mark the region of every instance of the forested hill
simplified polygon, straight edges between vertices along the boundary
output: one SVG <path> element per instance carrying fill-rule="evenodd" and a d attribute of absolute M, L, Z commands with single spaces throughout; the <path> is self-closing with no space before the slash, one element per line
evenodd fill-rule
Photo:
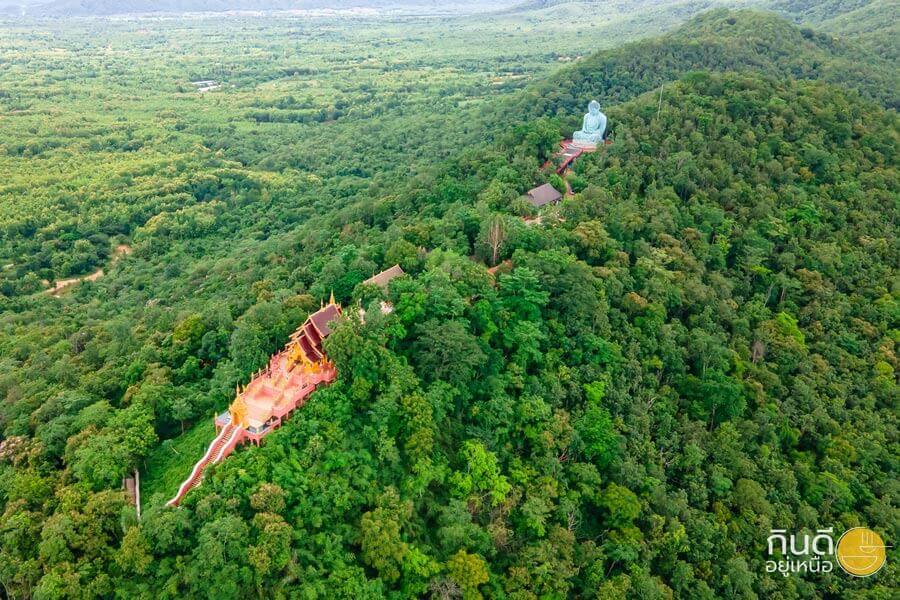
<path fill-rule="evenodd" d="M 638 42 L 585 58 L 572 67 L 532 86 L 513 103 L 512 114 L 523 114 L 532 117 L 558 115 L 565 117 L 582 113 L 590 99 L 597 99 L 603 106 L 624 101 L 694 70 L 718 71 L 753 70 L 769 76 L 829 81 L 850 88 L 889 107 L 899 106 L 896 64 L 855 46 L 852 42 L 796 26 L 775 15 L 751 11 L 730 11 L 722 9 L 703 13 L 673 32 L 660 38 Z"/>
<path fill-rule="evenodd" d="M 419 595 L 444 590 L 511 598 L 559 597 L 636 598 L 790 597 L 809 585 L 843 597 L 862 587 L 884 596 L 896 585 L 895 569 L 859 582 L 838 573 L 788 577 L 764 572 L 765 537 L 771 527 L 842 530 L 858 523 L 893 533 L 897 514 L 891 495 L 898 457 L 887 442 L 897 436 L 895 340 L 898 299 L 885 288 L 897 268 L 898 118 L 835 87 L 738 75 L 692 75 L 668 88 L 661 108 L 654 92 L 611 110 L 620 130 L 615 147 L 580 163 L 586 190 L 563 205 L 564 224 L 546 228 L 524 227 L 494 192 L 512 173 L 488 153 L 441 184 L 419 216 L 402 215 L 396 227 L 347 235 L 342 242 L 370 255 L 383 249 L 413 274 L 390 289 L 393 315 L 343 327 L 327 344 L 341 374 L 340 382 L 317 395 L 299 418 L 268 439 L 264 448 L 234 455 L 191 497 L 183 511 L 151 511 L 125 542 L 124 588 L 133 592 L 163 587 L 228 596 L 253 588 L 254 581 L 341 596 Z M 500 258 L 512 260 L 493 286 L 482 268 L 464 255 L 488 256 L 484 234 L 491 222 L 500 222 L 506 236 Z M 476 174 L 491 181 L 477 206 L 448 195 Z M 427 258 L 415 252 L 418 245 L 434 249 Z"/>
<path fill-rule="evenodd" d="M 849 36 L 873 52 L 896 62 L 900 56 L 900 4 L 895 0 L 778 0 L 770 7 L 800 22 L 804 22 L 824 31 Z"/>
<path fill-rule="evenodd" d="M 826 66 L 792 68 L 828 47 L 825 39 L 756 15 L 715 13 L 670 38 L 595 57 L 527 92 L 506 124 L 491 125 L 496 143 L 474 146 L 426 174 L 329 181 L 220 159 L 186 163 L 190 178 L 165 170 L 166 185 L 157 186 L 155 162 L 110 185 L 147 198 L 145 221 L 128 235 L 134 251 L 102 277 L 59 298 L 39 293 L 6 300 L 0 323 L 0 580 L 6 597 L 272 598 L 642 598 L 889 598 L 899 583 L 896 549 L 878 575 L 858 580 L 841 573 L 767 574 L 765 548 L 770 529 L 874 528 L 896 547 L 898 452 L 898 222 L 900 121 L 888 100 L 897 90 L 872 75 L 869 99 L 843 86 Z M 211 419 L 331 289 L 346 306 L 368 308 L 365 324 L 350 316 L 325 343 L 341 374 L 259 448 L 242 449 L 215 468 L 177 511 L 161 507 L 210 440 Z M 579 160 L 570 181 L 577 193 L 530 225 L 522 192 L 543 180 L 538 157 L 553 148 L 563 134 L 556 111 L 580 112 L 593 93 L 603 100 L 615 133 L 615 143 Z M 733 19 L 738 33 L 769 26 L 794 36 L 777 43 L 717 39 L 711 19 Z M 145 511 L 139 524 L 120 486 L 134 468 L 141 468 Z M 395 263 L 408 272 L 384 293 L 359 283 Z M 113 197 L 100 195 L 62 207 L 101 220 Z M 758 61 L 752 44 L 772 53 L 772 62 Z M 7 232 L 16 241 L 36 229 Z"/>
<path fill-rule="evenodd" d="M 896 19 L 900 8 L 895 0 L 775 0 L 769 4 L 770 8 L 784 14 L 789 15 L 799 22 L 803 22 L 820 26 L 830 27 L 842 21 L 855 20 L 860 21 L 869 31 L 897 27 Z"/>

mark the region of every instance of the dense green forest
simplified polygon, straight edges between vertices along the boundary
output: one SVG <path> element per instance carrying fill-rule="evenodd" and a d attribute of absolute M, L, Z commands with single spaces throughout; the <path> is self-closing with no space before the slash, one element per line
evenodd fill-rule
<path fill-rule="evenodd" d="M 594 55 L 532 86 L 527 92 L 513 98 L 515 112 L 525 112 L 532 118 L 556 114 L 572 118 L 576 103 L 587 97 L 597 98 L 604 104 L 617 103 L 662 85 L 674 78 L 694 70 L 727 71 L 752 69 L 768 76 L 815 80 L 843 85 L 892 108 L 900 106 L 896 65 L 849 42 L 806 28 L 798 28 L 775 16 L 746 12 L 714 10 L 702 14 L 687 25 L 661 38 L 648 40 Z"/>
<path fill-rule="evenodd" d="M 615 15 L 589 11 L 576 20 L 515 14 L 493 19 L 380 17 L 300 19 L 250 18 L 47 21 L 38 26 L 13 20 L 0 28 L 0 53 L 4 67 L 0 94 L 3 134 L 0 145 L 0 200 L 0 299 L 28 296 L 55 283 L 108 268 L 116 245 L 162 229 L 171 238 L 203 237 L 203 244 L 227 240 L 219 226 L 218 204 L 205 201 L 238 195 L 258 207 L 255 195 L 263 186 L 270 195 L 291 197 L 292 214 L 268 220 L 268 228 L 291 228 L 317 205 L 327 210 L 369 193 L 369 185 L 389 185 L 431 167 L 464 147 L 484 143 L 483 106 L 518 91 L 535 77 L 597 49 L 653 33 L 678 18 L 662 8 L 650 13 Z M 216 80 L 221 87 L 202 94 L 191 81 Z M 214 226 L 219 236 L 199 236 Z M 247 183 L 233 186 L 236 177 Z"/>
<path fill-rule="evenodd" d="M 828 32 L 851 36 L 859 45 L 875 54 L 896 62 L 900 57 L 900 11 L 900 4 L 893 0 L 836 0 L 828 2 L 784 0 L 773 3 L 772 8 L 780 11 L 798 21 L 812 23 L 816 28 Z"/>
<path fill-rule="evenodd" d="M 473 59 L 463 46 L 426 50 L 443 21 L 414 44 L 395 21 L 379 23 L 388 52 L 331 59 L 328 55 L 369 35 L 324 22 L 313 59 L 292 57 L 291 26 L 264 44 L 250 28 L 233 42 L 255 59 L 209 70 L 184 59 L 138 67 L 122 49 L 142 35 L 148 52 L 165 52 L 185 30 L 165 31 L 136 20 L 106 31 L 93 21 L 43 34 L 12 28 L 0 38 L 0 51 L 12 58 L 0 89 L 0 169 L 13 175 L 0 183 L 0 255 L 5 263 L 0 308 L 0 588 L 8 598 L 132 597 L 737 598 L 891 598 L 897 593 L 897 555 L 874 577 L 856 580 L 840 572 L 784 576 L 764 570 L 768 530 L 871 527 L 893 545 L 900 537 L 897 482 L 898 204 L 900 193 L 896 72 L 876 39 L 839 38 L 759 13 L 713 11 L 660 38 L 606 50 L 555 71 L 575 56 L 556 51 L 565 28 L 509 38 L 531 53 L 494 60 L 486 47 Z M 211 416 L 332 290 L 345 306 L 369 308 L 365 322 L 349 314 L 325 344 L 340 375 L 259 448 L 240 450 L 214 469 L 178 510 L 162 506 L 211 438 Z M 612 145 L 580 158 L 569 181 L 576 193 L 533 224 L 521 193 L 547 179 L 539 167 L 595 97 L 610 117 Z M 137 467 L 145 479 L 141 522 L 121 490 L 121 479 Z M 359 283 L 394 263 L 408 272 L 384 293 Z M 105 275 L 50 295 L 44 282 L 104 267 Z M 225 44 L 211 23 L 195 21 L 191 41 L 204 51 Z M 190 80 L 222 80 L 225 88 L 198 94 Z M 470 42 L 497 34 L 466 22 Z M 23 39 L 37 49 L 46 69 L 17 46 Z M 85 54 L 64 50 L 87 31 Z M 383 298 L 395 308 L 385 316 L 376 307 Z M 500 238 L 496 271 L 490 241 Z"/>

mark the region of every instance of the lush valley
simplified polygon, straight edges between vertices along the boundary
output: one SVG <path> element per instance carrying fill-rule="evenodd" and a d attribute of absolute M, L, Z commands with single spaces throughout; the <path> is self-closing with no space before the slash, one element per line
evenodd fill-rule
<path fill-rule="evenodd" d="M 896 553 L 877 576 L 857 580 L 840 572 L 782 575 L 765 569 L 768 531 L 868 526 L 895 543 L 900 533 L 897 490 L 898 148 L 897 85 L 883 37 L 837 37 L 755 12 L 707 12 L 663 37 L 620 45 L 641 35 L 641 16 L 607 24 L 603 51 L 595 35 L 563 20 L 537 18 L 546 7 L 485 20 L 324 20 L 313 23 L 250 18 L 223 32 L 217 20 L 58 24 L 34 31 L 20 23 L 0 32 L 0 136 L 0 255 L 4 264 L 0 322 L 0 587 L 9 598 L 127 597 L 744 598 L 890 598 L 897 588 Z M 211 417 L 331 291 L 346 306 L 368 308 L 365 324 L 351 314 L 324 343 L 341 376 L 259 448 L 241 450 L 213 470 L 178 510 L 162 506 L 211 437 Z M 595 97 L 610 117 L 612 145 L 580 158 L 568 180 L 576 193 L 529 225 L 521 193 L 548 178 L 539 167 Z M 136 467 L 145 482 L 141 522 L 119 487 Z M 42 283 L 100 268 L 107 274 L 52 297 Z M 395 263 L 408 272 L 383 294 L 360 282 Z M 213 78 L 224 87 L 200 93 L 189 82 Z M 152 62 L 128 52 L 138 39 Z M 837 9 L 815 20 L 839 23 Z"/>
<path fill-rule="evenodd" d="M 14 21 L 0 33 L 0 48 L 5 66 L 0 106 L 4 113 L 0 169 L 11 176 L 0 182 L 0 299 L 28 297 L 58 280 L 87 274 L 107 264 L 115 246 L 162 226 L 175 237 L 192 237 L 218 218 L 216 204 L 202 202 L 211 195 L 209 173 L 231 173 L 224 178 L 264 179 L 270 194 L 281 188 L 291 193 L 294 216 L 270 222 L 268 227 L 289 227 L 318 201 L 331 205 L 369 194 L 369 185 L 402 180 L 470 145 L 484 142 L 483 107 L 518 91 L 531 80 L 582 55 L 649 33 L 646 17 L 627 15 L 613 19 L 593 12 L 576 22 L 515 14 L 488 21 L 473 18 L 347 18 L 288 19 L 260 18 L 47 22 L 39 35 L 29 25 Z M 191 81 L 216 80 L 222 87 L 202 93 Z M 672 17 L 659 10 L 651 20 L 658 29 Z"/>

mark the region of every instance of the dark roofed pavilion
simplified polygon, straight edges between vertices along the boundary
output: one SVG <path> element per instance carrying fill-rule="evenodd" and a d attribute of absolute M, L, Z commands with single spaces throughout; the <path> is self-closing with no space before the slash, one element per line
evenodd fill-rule
<path fill-rule="evenodd" d="M 401 267 L 395 264 L 395 265 L 377 274 L 362 282 L 365 285 L 374 285 L 386 291 L 389 282 L 395 278 L 405 274 Z"/>
<path fill-rule="evenodd" d="M 548 183 L 535 188 L 527 192 L 527 197 L 532 205 L 537 208 L 543 207 L 548 204 L 555 204 L 559 202 L 562 197 L 561 193 Z"/>

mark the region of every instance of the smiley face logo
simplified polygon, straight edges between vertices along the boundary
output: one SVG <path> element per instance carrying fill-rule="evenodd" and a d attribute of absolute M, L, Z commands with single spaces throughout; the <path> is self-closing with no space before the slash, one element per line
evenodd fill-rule
<path fill-rule="evenodd" d="M 837 560 L 843 570 L 852 576 L 863 577 L 871 576 L 881 569 L 886 560 L 886 547 L 880 535 L 866 527 L 856 527 L 846 531 L 838 541 L 836 553 Z"/>

